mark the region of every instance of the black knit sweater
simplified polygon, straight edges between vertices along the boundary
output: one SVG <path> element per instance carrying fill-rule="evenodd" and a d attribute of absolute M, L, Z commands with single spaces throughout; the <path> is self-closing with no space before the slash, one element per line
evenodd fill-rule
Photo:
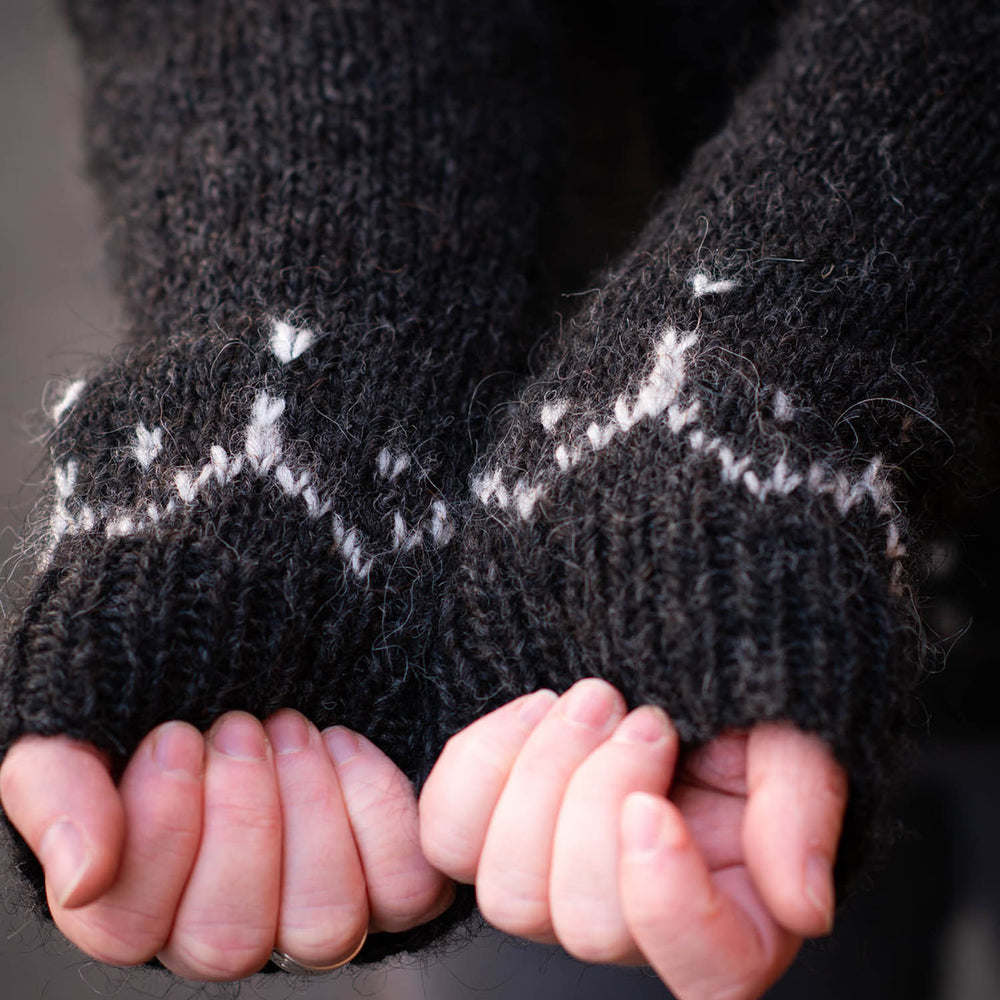
<path fill-rule="evenodd" d="M 480 6 L 449 0 L 344 4 L 266 1 L 152 4 L 72 0 L 88 74 L 93 172 L 105 200 L 121 292 L 134 326 L 132 346 L 107 367 L 70 381 L 52 407 L 52 473 L 38 560 L 5 642 L 0 687 L 0 753 L 23 732 L 71 733 L 125 758 L 151 726 L 173 717 L 204 725 L 229 708 L 265 716 L 282 705 L 368 733 L 419 783 L 448 735 L 517 693 L 600 674 L 631 701 L 663 704 L 689 743 L 777 717 L 823 735 L 851 774 L 851 798 L 842 862 L 852 867 L 873 827 L 899 752 L 922 653 L 912 588 L 921 494 L 972 457 L 995 374 L 1000 204 L 1000 7 L 977 0 L 820 0 L 756 5 L 778 25 L 778 49 L 669 191 L 634 245 L 543 341 L 533 372 L 515 396 L 489 375 L 523 366 L 541 314 L 540 224 L 559 166 L 548 9 L 525 0 Z M 371 939 L 366 958 L 424 944 L 469 907 L 467 894 L 451 913 L 420 933 Z M 685 5 L 660 3 L 665 25 Z"/>

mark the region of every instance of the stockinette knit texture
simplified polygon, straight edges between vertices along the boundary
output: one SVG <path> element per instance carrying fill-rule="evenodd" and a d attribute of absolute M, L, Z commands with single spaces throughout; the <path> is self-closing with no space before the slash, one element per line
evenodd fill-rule
<path fill-rule="evenodd" d="M 495 174 L 465 172 L 466 157 L 485 157 L 461 123 L 475 120 L 499 170 L 498 128 L 520 172 L 499 179 L 525 207 L 453 244 L 474 223 L 458 210 L 398 230 L 380 213 L 386 197 L 350 171 L 332 218 L 351 220 L 315 240 L 317 201 L 297 197 L 308 173 L 277 162 L 296 144 L 249 141 L 262 126 L 286 138 L 287 121 L 235 86 L 272 65 L 255 47 L 274 45 L 274 93 L 290 94 L 284 45 L 348 18 L 354 50 L 390 29 L 362 12 L 305 4 L 267 20 L 254 4 L 220 18 L 222 45 L 211 79 L 238 65 L 231 91 L 212 84 L 200 114 L 185 120 L 203 58 L 178 59 L 194 33 L 184 14 L 136 13 L 135 36 L 162 56 L 110 57 L 105 84 L 144 100 L 179 71 L 162 104 L 114 118 L 120 147 L 107 161 L 109 199 L 124 198 L 125 291 L 145 344 L 111 371 L 73 386 L 56 407 L 51 550 L 10 638 L 3 674 L 3 747 L 23 731 L 70 732 L 124 755 L 155 722 L 176 716 L 204 723 L 228 707 L 265 714 L 282 703 L 372 734 L 418 780 L 448 735 L 515 693 L 598 674 L 618 685 L 630 701 L 663 704 L 690 743 L 767 719 L 788 719 L 828 740 L 852 776 L 844 862 L 855 863 L 890 779 L 919 665 L 911 585 L 920 491 L 949 473 L 952 450 L 971 447 L 996 356 L 1000 100 L 1000 13 L 992 4 L 806 0 L 782 24 L 779 52 L 664 201 L 634 247 L 546 344 L 538 375 L 509 407 L 473 465 L 467 436 L 435 437 L 434 421 L 465 418 L 473 366 L 506 365 L 498 317 L 514 318 L 469 277 L 448 283 L 425 270 L 451 245 L 448 275 L 492 274 L 505 292 L 531 244 L 525 118 L 512 125 L 512 101 L 475 115 L 463 86 L 411 106 L 410 122 L 456 113 L 422 145 L 413 184 L 429 184 L 456 165 L 473 207 Z M 307 137 L 320 135 L 337 101 L 353 95 L 339 135 L 367 136 L 386 128 L 372 78 L 354 90 L 347 57 L 320 61 L 333 75 Z M 516 19 L 509 7 L 464 13 L 457 3 L 441 20 L 491 48 Z M 407 39 L 421 53 L 420 79 L 458 80 L 422 30 Z M 168 188 L 148 147 L 128 163 L 131 132 L 152 123 L 170 167 Z M 164 297 L 165 283 L 177 293 L 185 328 L 141 318 Z M 399 304 L 402 287 L 432 333 L 420 341 Z M 278 205 L 268 238 L 239 220 Z M 187 204 L 223 191 L 210 227 Z M 453 361 L 441 354 L 442 330 L 472 346 Z M 461 157 L 440 150 L 450 129 L 470 139 Z M 440 927 L 369 950 L 419 946 Z M 99 50 L 109 26 L 93 15 L 91 43 Z M 489 61 L 473 45 L 465 74 Z"/>
<path fill-rule="evenodd" d="M 367 733 L 415 778 L 434 760 L 421 677 L 395 636 L 410 617 L 417 580 L 442 572 L 441 552 L 454 540 L 455 516 L 442 499 L 465 493 L 474 437 L 492 390 L 481 382 L 518 364 L 540 326 L 539 229 L 555 162 L 545 51 L 546 19 L 530 1 L 481 6 L 446 0 L 338 4 L 326 2 L 103 3 L 73 0 L 68 6 L 85 57 L 92 172 L 104 201 L 118 288 L 131 322 L 131 344 L 110 367 L 66 384 L 51 405 L 51 477 L 40 563 L 4 650 L 0 698 L 0 753 L 22 732 L 66 733 L 99 746 L 121 762 L 153 726 L 175 716 L 205 728 L 223 711 L 242 708 L 263 718 L 284 704 L 302 709 L 319 726 L 337 722 Z M 365 959 L 396 947 L 373 935 Z"/>
<path fill-rule="evenodd" d="M 909 723 L 922 721 L 911 702 L 923 655 L 914 608 L 912 551 L 919 550 L 919 497 L 963 465 L 954 453 L 970 453 L 997 364 L 996 333 L 1000 288 L 1000 7 L 971 0 L 956 3 L 807 0 L 784 22 L 778 52 L 767 71 L 739 98 L 724 129 L 704 146 L 629 253 L 552 338 L 538 376 L 500 423 L 495 442 L 476 464 L 472 486 L 480 508 L 461 531 L 454 618 L 433 688 L 444 694 L 445 734 L 479 709 L 521 691 L 600 674 L 625 692 L 630 703 L 653 702 L 666 708 L 686 741 L 705 741 L 729 728 L 786 718 L 826 739 L 850 774 L 850 804 L 840 858 L 842 878 L 866 849 Z"/>

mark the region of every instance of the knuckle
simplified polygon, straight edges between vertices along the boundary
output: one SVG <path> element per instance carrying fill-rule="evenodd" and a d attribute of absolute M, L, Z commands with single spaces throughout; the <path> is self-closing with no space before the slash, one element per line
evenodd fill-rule
<path fill-rule="evenodd" d="M 631 939 L 626 935 L 608 936 L 597 936 L 584 928 L 575 934 L 565 934 L 561 928 L 556 927 L 556 933 L 564 950 L 578 960 L 590 964 L 615 964 L 630 951 Z"/>
<path fill-rule="evenodd" d="M 439 875 L 429 872 L 402 872 L 382 877 L 369 883 L 372 913 L 380 928 L 388 932 L 397 932 L 408 929 L 420 922 L 420 917 L 434 905 L 440 892 Z"/>
<path fill-rule="evenodd" d="M 353 950 L 368 927 L 369 917 L 367 903 L 363 901 L 340 904 L 320 904 L 296 907 L 294 911 L 282 915 L 278 938 L 278 947 L 307 964 L 328 964 L 334 962 L 341 956 Z"/>
<path fill-rule="evenodd" d="M 190 928 L 182 934 L 175 935 L 174 954 L 180 958 L 185 968 L 184 975 L 209 981 L 232 981 L 255 973 L 265 965 L 271 953 L 274 933 L 273 927 L 264 927 L 245 924 L 210 924 Z"/>
<path fill-rule="evenodd" d="M 66 935 L 71 941 L 96 960 L 109 965 L 125 967 L 139 965 L 151 959 L 162 946 L 170 927 L 159 916 L 136 909 L 105 905 L 96 908 L 88 917 L 85 924 L 72 930 Z"/>
<path fill-rule="evenodd" d="M 606 907 L 592 897 L 577 895 L 552 900 L 551 911 L 552 925 L 562 947 L 574 957 L 584 962 L 596 964 L 610 964 L 618 961 L 632 950 L 632 939 L 622 916 L 607 911 Z"/>
<path fill-rule="evenodd" d="M 481 914 L 489 923 L 502 932 L 528 938 L 542 936 L 552 929 L 546 887 L 533 884 L 537 880 L 505 877 L 503 879 L 491 878 L 477 882 L 477 901 Z"/>
<path fill-rule="evenodd" d="M 475 881 L 479 853 L 476 838 L 473 831 L 461 824 L 452 826 L 445 822 L 439 822 L 437 816 L 427 821 L 422 818 L 420 830 L 421 848 L 427 861 L 437 870 L 459 881 L 469 883 Z"/>

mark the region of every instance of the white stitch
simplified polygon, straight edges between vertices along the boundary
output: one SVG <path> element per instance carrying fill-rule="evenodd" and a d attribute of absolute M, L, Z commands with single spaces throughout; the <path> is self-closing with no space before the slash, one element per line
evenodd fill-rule
<path fill-rule="evenodd" d="M 706 437 L 703 431 L 696 429 L 689 434 L 688 437 L 689 442 L 692 448 L 696 450 L 701 450 L 705 447 Z"/>
<path fill-rule="evenodd" d="M 784 495 L 788 495 L 802 483 L 802 476 L 798 474 L 789 474 L 785 457 L 781 455 L 773 470 L 770 479 L 770 485 L 776 491 Z"/>
<path fill-rule="evenodd" d="M 147 507 L 147 513 L 152 524 L 157 525 L 161 520 L 161 513 L 158 505 L 154 503 L 150 503 Z"/>
<path fill-rule="evenodd" d="M 527 520 L 532 516 L 533 510 L 538 500 L 545 493 L 540 486 L 529 487 L 527 479 L 520 478 L 514 488 L 514 499 L 517 507 L 518 513 L 522 519 Z"/>
<path fill-rule="evenodd" d="M 752 470 L 748 470 L 743 473 L 742 480 L 748 491 L 762 500 L 766 498 L 767 490 L 766 485 L 762 484 L 757 475 Z"/>
<path fill-rule="evenodd" d="M 678 434 L 682 431 L 684 427 L 696 420 L 700 405 L 699 401 L 693 400 L 686 408 L 682 409 L 676 404 L 670 406 L 668 410 L 668 422 L 671 433 Z"/>
<path fill-rule="evenodd" d="M 354 572 L 359 578 L 364 579 L 369 575 L 374 560 L 369 559 L 367 563 L 362 563 L 363 555 L 356 528 L 351 528 L 344 537 L 341 551 Z"/>
<path fill-rule="evenodd" d="M 607 424 L 601 427 L 595 421 L 588 426 L 586 433 L 595 451 L 605 448 L 615 436 L 617 429 L 615 424 Z"/>
<path fill-rule="evenodd" d="M 825 492 L 825 485 L 826 473 L 823 467 L 817 461 L 811 464 L 807 474 L 807 483 L 808 487 L 812 492 L 817 493 Z"/>
<path fill-rule="evenodd" d="M 680 339 L 675 328 L 667 327 L 656 344 L 653 369 L 641 385 L 635 404 L 630 411 L 624 398 L 619 396 L 615 406 L 615 417 L 622 430 L 627 431 L 642 418 L 657 416 L 674 403 L 684 380 L 684 355 L 696 341 L 695 334 L 688 334 Z"/>
<path fill-rule="evenodd" d="M 628 432 L 634 424 L 638 421 L 639 417 L 632 411 L 629 408 L 625 394 L 618 396 L 615 404 L 614 415 L 619 426 L 623 432 Z"/>
<path fill-rule="evenodd" d="M 283 364 L 287 364 L 299 357 L 312 346 L 315 336 L 311 330 L 301 328 L 297 329 L 282 321 L 275 321 L 270 342 L 272 350 L 276 356 Z"/>
<path fill-rule="evenodd" d="M 408 533 L 408 529 L 401 512 L 397 510 L 394 513 L 394 527 L 393 531 L 394 537 L 393 550 L 399 549 Z"/>
<path fill-rule="evenodd" d="M 345 531 L 343 519 L 337 514 L 333 514 L 331 520 L 333 529 L 334 539 L 337 547 L 342 547 L 345 536 Z"/>
<path fill-rule="evenodd" d="M 244 455 L 230 456 L 223 447 L 214 444 L 210 449 L 211 463 L 214 475 L 220 485 L 225 485 L 233 481 L 240 473 L 244 464 Z"/>
<path fill-rule="evenodd" d="M 199 493 L 204 486 L 208 485 L 209 481 L 216 476 L 216 470 L 214 465 L 210 462 L 202 467 L 197 477 L 195 485 Z"/>
<path fill-rule="evenodd" d="M 144 470 L 148 470 L 150 466 L 161 453 L 163 449 L 164 428 L 158 427 L 151 431 L 142 422 L 136 426 L 136 442 L 132 450 L 137 461 Z"/>
<path fill-rule="evenodd" d="M 189 472 L 183 470 L 176 473 L 174 479 L 174 483 L 181 500 L 187 503 L 192 503 L 197 498 L 198 490 L 195 479 Z"/>
<path fill-rule="evenodd" d="M 323 516 L 330 511 L 332 505 L 328 502 L 320 503 L 318 495 L 314 488 L 308 487 L 302 493 L 302 497 L 306 505 L 309 516 L 315 518 Z"/>
<path fill-rule="evenodd" d="M 551 432 L 569 409 L 570 404 L 568 400 L 563 399 L 543 404 L 540 410 L 539 418 L 542 425 L 546 432 Z"/>
<path fill-rule="evenodd" d="M 436 545 L 441 546 L 450 541 L 453 536 L 453 530 L 449 522 L 447 507 L 443 501 L 437 500 L 432 503 L 433 514 L 431 528 L 431 534 Z"/>
<path fill-rule="evenodd" d="M 97 520 L 96 515 L 92 507 L 85 505 L 81 510 L 78 521 L 78 530 L 89 531 L 93 530 L 96 525 Z"/>
<path fill-rule="evenodd" d="M 867 490 L 881 513 L 892 513 L 892 497 L 887 477 L 882 472 L 883 460 L 879 454 L 870 462 L 862 478 Z"/>
<path fill-rule="evenodd" d="M 251 423 L 247 428 L 245 448 L 246 455 L 255 471 L 260 475 L 266 474 L 280 460 L 282 451 L 282 441 L 280 433 L 276 425 L 286 407 L 285 399 L 272 397 L 265 392 L 260 392 L 254 403 Z"/>
<path fill-rule="evenodd" d="M 63 501 L 60 499 L 53 509 L 50 522 L 50 529 L 54 537 L 54 541 L 57 542 L 68 532 L 76 528 L 76 523 L 73 518 L 69 513 Z"/>
<path fill-rule="evenodd" d="M 738 286 L 736 282 L 731 280 L 726 280 L 712 281 L 709 276 L 703 273 L 697 273 L 692 277 L 691 281 L 695 298 L 699 298 L 706 295 L 713 294 L 725 293 L 730 291 Z"/>
<path fill-rule="evenodd" d="M 67 499 L 71 497 L 75 490 L 78 478 L 79 466 L 77 460 L 69 460 L 64 467 L 55 466 L 54 477 L 57 492 L 60 498 Z"/>
<path fill-rule="evenodd" d="M 308 485 L 311 477 L 308 471 L 303 472 L 297 477 L 287 465 L 282 464 L 274 472 L 279 485 L 288 496 L 300 496 Z"/>
<path fill-rule="evenodd" d="M 718 450 L 718 458 L 722 467 L 722 477 L 725 482 L 735 482 L 739 479 L 750 464 L 751 460 L 749 456 L 736 460 L 732 451 L 728 446 L 720 446 Z"/>
<path fill-rule="evenodd" d="M 85 380 L 80 379 L 70 383 L 63 394 L 61 398 L 53 407 L 51 412 L 51 416 L 54 423 L 58 424 L 67 411 L 74 406 L 84 391 L 86 384 Z"/>
<path fill-rule="evenodd" d="M 846 516 L 855 503 L 851 484 L 847 476 L 842 472 L 838 472 L 835 476 L 832 484 L 826 487 L 827 491 L 833 494 L 838 511 L 842 516 Z"/>
<path fill-rule="evenodd" d="M 125 537 L 136 532 L 136 525 L 132 517 L 128 515 L 123 515 L 109 522 L 106 528 L 106 535 L 109 539 L 117 537 Z"/>
<path fill-rule="evenodd" d="M 794 410 L 790 398 L 782 389 L 778 388 L 774 393 L 772 402 L 775 420 L 779 423 L 786 423 L 792 420 L 794 415 Z"/>
<path fill-rule="evenodd" d="M 569 449 L 564 445 L 559 445 L 555 451 L 554 456 L 561 469 L 565 471 L 578 463 L 582 457 L 583 453 L 581 447 L 575 446 Z"/>
<path fill-rule="evenodd" d="M 351 528 L 344 536 L 341 546 L 341 550 L 345 557 L 350 558 L 359 551 L 358 533 L 355 528 Z"/>
<path fill-rule="evenodd" d="M 410 455 L 402 454 L 395 456 L 387 449 L 383 448 L 377 456 L 376 463 L 379 475 L 390 480 L 394 480 L 409 468 L 412 462 Z"/>
<path fill-rule="evenodd" d="M 509 504 L 509 494 L 502 480 L 502 471 L 497 467 L 489 473 L 485 473 L 473 479 L 473 490 L 483 504 L 488 504 L 494 497 L 501 508 L 506 508 Z"/>

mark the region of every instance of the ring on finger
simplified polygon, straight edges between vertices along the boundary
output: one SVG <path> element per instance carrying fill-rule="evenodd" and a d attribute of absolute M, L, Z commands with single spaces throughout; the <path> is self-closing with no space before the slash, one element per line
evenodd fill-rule
<path fill-rule="evenodd" d="M 358 944 L 349 955 L 333 964 L 324 966 L 314 966 L 301 963 L 286 953 L 276 949 L 272 951 L 271 960 L 277 967 L 290 974 L 307 976 L 320 975 L 337 970 L 353 961 L 361 951 L 367 941 L 369 931 L 366 929 Z"/>

